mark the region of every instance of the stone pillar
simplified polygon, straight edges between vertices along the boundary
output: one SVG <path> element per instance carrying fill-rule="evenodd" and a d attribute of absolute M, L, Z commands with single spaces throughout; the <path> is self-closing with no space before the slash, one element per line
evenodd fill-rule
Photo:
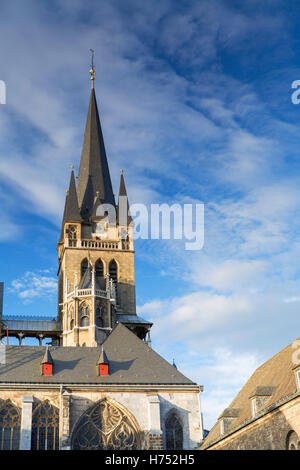
<path fill-rule="evenodd" d="M 22 405 L 21 428 L 21 445 L 20 450 L 31 450 L 31 443 L 32 421 L 32 409 L 34 400 L 32 396 L 22 396 Z"/>
<path fill-rule="evenodd" d="M 42 341 L 44 337 L 44 335 L 43 334 L 39 334 L 38 337 L 39 342 L 39 346 L 42 346 Z"/>
<path fill-rule="evenodd" d="M 161 428 L 160 411 L 160 402 L 159 398 L 157 394 L 153 395 L 148 395 L 148 406 L 149 428 L 148 450 L 163 450 L 163 437 Z"/>
<path fill-rule="evenodd" d="M 60 450 L 71 450 L 70 433 L 70 394 L 66 391 L 62 394 L 61 398 L 60 421 Z"/>
<path fill-rule="evenodd" d="M 18 333 L 19 345 L 20 347 L 22 344 L 22 340 L 24 336 L 24 334 L 22 333 Z"/>

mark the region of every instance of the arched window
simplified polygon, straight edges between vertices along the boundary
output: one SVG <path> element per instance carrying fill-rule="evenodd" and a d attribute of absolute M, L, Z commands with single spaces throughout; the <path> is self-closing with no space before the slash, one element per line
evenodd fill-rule
<path fill-rule="evenodd" d="M 74 320 L 75 316 L 74 309 L 74 305 L 72 305 L 69 307 L 68 314 L 68 320 L 71 331 L 74 327 Z"/>
<path fill-rule="evenodd" d="M 74 430 L 72 438 L 72 449 L 77 450 L 136 450 L 140 449 L 140 443 L 138 426 L 128 410 L 124 410 L 115 403 L 105 399 L 91 406 L 81 417 Z"/>
<path fill-rule="evenodd" d="M 67 231 L 68 229 L 68 235 L 69 239 L 74 240 L 78 239 L 77 238 L 77 233 L 76 226 L 72 225 L 69 225 Z"/>
<path fill-rule="evenodd" d="M 88 268 L 88 260 L 86 257 L 81 263 L 81 279 L 82 279 L 85 273 Z"/>
<path fill-rule="evenodd" d="M 81 327 L 85 327 L 89 326 L 89 317 L 87 316 L 83 316 L 80 321 L 80 325 Z"/>
<path fill-rule="evenodd" d="M 20 433 L 21 415 L 20 411 L 10 400 L 6 400 L 0 404 L 0 450 L 18 450 L 20 446 Z"/>
<path fill-rule="evenodd" d="M 166 435 L 166 450 L 178 450 L 183 449 L 183 430 L 181 422 L 175 413 L 171 413 L 167 418 L 165 423 Z"/>
<path fill-rule="evenodd" d="M 98 304 L 96 308 L 96 325 L 99 327 L 103 327 L 103 306 L 100 304 Z"/>
<path fill-rule="evenodd" d="M 299 443 L 299 438 L 296 432 L 292 430 L 288 433 L 286 440 L 286 450 L 298 450 L 300 446 Z"/>
<path fill-rule="evenodd" d="M 116 296 L 116 300 L 117 298 L 117 291 L 118 283 L 117 285 L 118 277 L 118 271 L 117 264 L 114 259 L 109 264 L 109 275 L 112 280 L 113 280 L 115 286 Z"/>
<path fill-rule="evenodd" d="M 104 276 L 104 272 L 103 263 L 101 259 L 99 259 L 95 264 L 95 274 L 97 279 L 103 278 Z"/>
<path fill-rule="evenodd" d="M 117 263 L 113 259 L 109 264 L 109 274 L 112 279 L 116 284 L 118 279 L 117 268 Z"/>
<path fill-rule="evenodd" d="M 83 303 L 80 308 L 79 313 L 80 320 L 79 321 L 80 326 L 83 327 L 89 326 L 89 322 L 90 316 L 89 308 L 87 304 Z"/>
<path fill-rule="evenodd" d="M 31 450 L 59 450 L 59 411 L 57 407 L 52 406 L 48 400 L 36 405 L 33 410 L 32 421 L 32 427 Z"/>

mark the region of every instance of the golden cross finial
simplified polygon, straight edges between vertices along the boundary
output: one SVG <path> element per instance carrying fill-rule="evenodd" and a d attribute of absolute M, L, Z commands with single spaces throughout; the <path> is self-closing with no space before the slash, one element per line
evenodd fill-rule
<path fill-rule="evenodd" d="M 73 171 L 75 168 L 75 166 L 72 165 L 71 168 Z"/>
<path fill-rule="evenodd" d="M 94 50 L 92 49 L 90 49 L 90 51 L 92 55 L 92 63 L 91 68 L 89 72 L 91 77 L 90 78 L 92 82 L 92 88 L 94 88 L 94 83 L 96 72 L 94 66 Z"/>
<path fill-rule="evenodd" d="M 122 169 L 121 168 L 120 173 L 123 174 L 124 170 Z"/>

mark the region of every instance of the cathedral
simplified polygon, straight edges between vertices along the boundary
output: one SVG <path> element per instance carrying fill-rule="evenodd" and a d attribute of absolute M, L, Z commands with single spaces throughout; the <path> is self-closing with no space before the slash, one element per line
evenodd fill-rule
<path fill-rule="evenodd" d="M 95 72 L 93 66 L 90 72 L 92 85 L 79 171 L 77 181 L 72 166 L 69 187 L 67 191 L 58 248 L 58 312 L 55 318 L 12 317 L 2 312 L 3 284 L 0 283 L 0 340 L 10 335 L 19 339 L 18 347 L 0 343 L 0 450 L 117 450 L 180 449 L 191 450 L 198 447 L 203 438 L 199 393 L 204 389 L 189 379 L 152 349 L 150 334 L 152 323 L 140 317 L 136 311 L 133 222 L 131 217 L 123 171 L 121 170 L 119 192 L 117 201 L 113 192 L 94 86 Z M 38 338 L 40 346 L 23 346 L 22 341 L 25 337 Z M 51 338 L 51 346 L 42 346 L 44 338 Z"/>

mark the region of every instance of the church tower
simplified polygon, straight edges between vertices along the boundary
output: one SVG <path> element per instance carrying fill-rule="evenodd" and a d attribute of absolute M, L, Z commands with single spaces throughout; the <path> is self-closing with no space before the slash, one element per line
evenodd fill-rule
<path fill-rule="evenodd" d="M 58 316 L 62 326 L 63 346 L 96 346 L 102 344 L 117 322 L 123 323 L 142 339 L 149 341 L 151 324 L 136 315 L 133 226 L 133 222 L 130 215 L 123 170 L 121 171 L 119 195 L 117 205 L 114 197 L 99 115 L 94 85 L 92 86 L 77 184 L 75 182 L 74 167 L 72 167 L 69 189 L 66 194 L 66 198 L 60 238 L 58 245 L 59 266 L 58 273 Z M 95 72 L 92 67 L 90 79 L 94 80 Z"/>

